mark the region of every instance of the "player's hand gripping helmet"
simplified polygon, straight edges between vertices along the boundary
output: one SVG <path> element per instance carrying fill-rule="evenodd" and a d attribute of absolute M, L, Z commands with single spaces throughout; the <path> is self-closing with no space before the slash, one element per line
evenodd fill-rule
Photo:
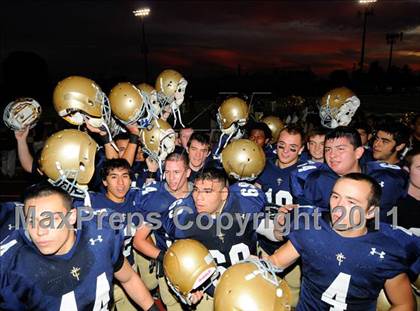
<path fill-rule="evenodd" d="M 263 170 L 265 166 L 265 154 L 262 148 L 253 141 L 246 139 L 239 139 L 228 144 L 221 154 L 221 161 L 224 169 L 228 175 L 238 180 L 254 180 Z"/>
<path fill-rule="evenodd" d="M 7 127 L 14 131 L 19 131 L 24 129 L 28 127 L 33 128 L 38 121 L 41 115 L 42 110 L 40 104 L 35 100 L 31 98 L 18 98 L 7 105 L 4 111 L 3 116 L 3 121 Z"/>
<path fill-rule="evenodd" d="M 350 123 L 353 116 L 360 105 L 360 100 L 352 91 L 345 87 L 341 87 L 329 91 L 322 97 L 320 106 L 319 113 L 321 120 L 322 125 L 328 128 L 335 128 L 338 126 L 346 126 Z"/>
<path fill-rule="evenodd" d="M 278 139 L 280 132 L 284 126 L 284 124 L 281 120 L 281 119 L 275 116 L 266 116 L 268 117 L 264 117 L 261 121 L 266 124 L 270 129 L 272 134 L 272 138 L 270 142 L 271 143 L 276 143 Z"/>
<path fill-rule="evenodd" d="M 167 122 L 160 119 L 154 119 L 149 127 L 141 130 L 140 133 L 140 140 L 144 147 L 143 150 L 146 153 L 159 163 L 165 160 L 166 156 L 170 153 L 175 149 L 175 139 L 176 135 L 175 132 Z"/>
<path fill-rule="evenodd" d="M 190 294 L 193 290 L 198 289 L 205 291 L 218 277 L 218 273 L 217 266 L 212 256 L 207 248 L 199 242 L 191 239 L 183 239 L 175 242 L 171 245 L 165 254 L 163 263 L 165 275 L 169 286 L 185 304 L 190 304 Z"/>
<path fill-rule="evenodd" d="M 54 90 L 53 99 L 55 109 L 62 118 L 74 125 L 81 125 L 86 121 L 94 127 L 105 127 L 110 137 L 117 135 L 121 129 L 112 117 L 110 105 L 106 96 L 95 82 L 87 78 L 79 76 L 71 76 L 64 79 L 58 83 Z"/>
<path fill-rule="evenodd" d="M 259 310 L 270 311 L 281 311 L 292 310 L 290 305 L 291 299 L 290 290 L 286 282 L 277 277 L 275 273 L 278 270 L 272 266 L 268 261 L 256 259 L 249 259 L 242 262 L 238 263 L 230 267 L 224 272 L 217 285 L 214 297 L 214 305 L 215 311 Z"/>
<path fill-rule="evenodd" d="M 151 109 L 148 111 L 152 118 L 158 119 L 160 115 L 162 108 L 159 103 L 157 96 L 157 91 L 150 85 L 146 83 L 142 83 L 138 85 L 137 86 L 137 87 L 140 91 L 142 93 L 143 97 L 148 104 L 145 108 Z"/>
<path fill-rule="evenodd" d="M 95 166 L 95 156 L 97 148 L 96 142 L 87 134 L 75 129 L 65 129 L 54 134 L 48 138 L 42 151 L 39 161 L 40 170 L 49 178 L 49 182 L 64 189 L 71 195 L 75 197 L 84 197 L 89 182 L 94 174 Z"/>
<path fill-rule="evenodd" d="M 144 128 L 148 126 L 152 120 L 148 118 L 148 104 L 139 89 L 132 84 L 128 82 L 117 83 L 119 84 L 112 88 L 109 95 L 109 99 L 112 112 L 116 118 L 126 125 L 137 123 L 140 128 Z"/>
<path fill-rule="evenodd" d="M 181 114 L 179 108 L 182 103 L 183 103 L 186 89 L 188 83 L 186 79 L 178 72 L 174 70 L 168 69 L 161 72 L 157 78 L 155 84 L 155 88 L 157 92 L 159 102 L 161 107 L 170 106 L 174 115 L 174 125 L 175 127 L 178 117 L 181 124 L 184 128 L 185 127 L 182 122 Z"/>

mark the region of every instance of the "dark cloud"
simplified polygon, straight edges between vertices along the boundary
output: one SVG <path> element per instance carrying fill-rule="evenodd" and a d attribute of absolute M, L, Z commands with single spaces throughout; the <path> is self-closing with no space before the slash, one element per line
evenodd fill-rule
<path fill-rule="evenodd" d="M 203 75 L 225 70 L 231 71 L 236 70 L 238 65 L 249 71 L 274 67 L 301 66 L 305 68 L 309 66 L 318 73 L 327 73 L 336 69 L 351 69 L 359 60 L 362 18 L 358 12 L 364 9 L 356 1 L 335 1 L 154 1 L 148 3 L 152 11 L 146 19 L 146 30 L 151 70 L 154 74 L 166 67 L 173 67 L 191 74 Z M 46 60 L 53 75 L 61 76 L 76 71 L 97 74 L 123 74 L 134 79 L 141 76 L 142 62 L 140 51 L 141 28 L 140 21 L 130 12 L 146 3 L 138 1 L 1 1 L 1 47 L 0 52 L 2 57 L 15 50 L 25 50 L 37 53 Z M 367 62 L 377 59 L 386 62 L 389 47 L 384 37 L 387 32 L 405 32 L 404 40 L 397 43 L 394 61 L 398 64 L 407 64 L 420 71 L 419 41 L 420 33 L 420 1 L 384 1 L 379 0 L 374 6 L 374 15 L 369 17 L 366 50 Z"/>

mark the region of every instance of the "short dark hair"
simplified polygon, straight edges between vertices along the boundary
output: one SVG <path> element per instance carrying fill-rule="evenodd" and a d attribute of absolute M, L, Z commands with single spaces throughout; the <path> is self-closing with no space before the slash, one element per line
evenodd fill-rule
<path fill-rule="evenodd" d="M 36 184 L 32 185 L 25 189 L 23 196 L 23 202 L 26 206 L 27 201 L 31 199 L 43 197 L 47 197 L 53 195 L 58 195 L 62 199 L 63 205 L 68 212 L 73 208 L 72 203 L 72 198 L 68 192 L 59 187 L 51 185 L 47 182 L 41 182 Z"/>
<path fill-rule="evenodd" d="M 127 169 L 129 174 L 131 175 L 131 167 L 127 160 L 122 158 L 116 158 L 112 159 L 107 159 L 104 163 L 102 167 L 100 172 L 102 180 L 105 180 L 109 174 L 111 170 L 116 169 Z"/>
<path fill-rule="evenodd" d="M 408 168 L 410 169 L 412 164 L 413 164 L 413 158 L 418 155 L 420 154 L 420 148 L 415 148 L 411 150 L 406 154 L 406 155 L 404 159 Z"/>
<path fill-rule="evenodd" d="M 356 122 L 351 126 L 353 127 L 357 130 L 360 129 L 364 130 L 366 133 L 367 134 L 371 134 L 372 132 L 372 128 L 365 122 Z"/>
<path fill-rule="evenodd" d="M 195 140 L 202 144 L 207 145 L 210 150 L 210 138 L 208 134 L 197 132 L 193 132 L 190 137 L 187 143 L 187 147 L 189 148 L 191 144 L 192 141 Z"/>
<path fill-rule="evenodd" d="M 266 139 L 271 139 L 272 137 L 272 133 L 270 129 L 266 123 L 262 122 L 254 122 L 250 124 L 248 128 L 248 135 L 251 135 L 251 132 L 254 130 L 260 130 L 264 132 L 265 138 Z"/>
<path fill-rule="evenodd" d="M 292 135 L 300 135 L 301 137 L 302 145 L 304 144 L 305 140 L 305 136 L 303 128 L 300 125 L 296 124 L 289 124 L 282 128 L 279 134 L 279 138 L 282 132 L 286 132 Z"/>
<path fill-rule="evenodd" d="M 396 146 L 401 145 L 399 144 L 404 144 L 408 145 L 409 141 L 410 133 L 409 129 L 403 124 L 398 122 L 390 122 L 392 123 L 387 122 L 383 122 L 378 125 L 376 129 L 377 131 L 375 132 L 382 131 L 391 135 L 396 142 Z"/>
<path fill-rule="evenodd" d="M 204 170 L 200 170 L 196 177 L 195 178 L 194 182 L 200 181 L 209 180 L 213 181 L 216 180 L 222 184 L 222 187 L 227 187 L 228 185 L 228 179 L 226 174 L 224 170 L 219 169 L 215 168 L 205 168 Z"/>
<path fill-rule="evenodd" d="M 123 140 L 129 140 L 129 135 L 126 133 L 120 133 L 118 134 L 114 137 L 113 138 L 114 141 Z"/>
<path fill-rule="evenodd" d="M 347 138 L 349 141 L 351 145 L 353 145 L 354 149 L 355 149 L 362 146 L 361 139 L 360 135 L 355 128 L 347 126 L 340 126 L 333 129 L 328 132 L 327 133 L 325 137 L 325 141 L 330 140 L 332 140 L 340 138 Z"/>
<path fill-rule="evenodd" d="M 382 191 L 381 187 L 377 181 L 372 177 L 368 175 L 361 173 L 350 173 L 341 177 L 340 179 L 349 179 L 359 181 L 363 181 L 367 182 L 370 186 L 370 192 L 368 200 L 368 208 L 372 206 L 380 206 L 380 203 Z"/>
<path fill-rule="evenodd" d="M 175 152 L 177 151 L 170 153 L 166 156 L 165 163 L 169 161 L 180 161 L 184 163 L 185 168 L 189 168 L 189 161 L 186 153 L 184 152 Z"/>
<path fill-rule="evenodd" d="M 324 127 L 318 126 L 317 126 L 308 131 L 307 135 L 306 133 L 306 138 L 308 142 L 311 137 L 319 135 L 320 136 L 325 136 L 327 132 L 327 131 Z"/>

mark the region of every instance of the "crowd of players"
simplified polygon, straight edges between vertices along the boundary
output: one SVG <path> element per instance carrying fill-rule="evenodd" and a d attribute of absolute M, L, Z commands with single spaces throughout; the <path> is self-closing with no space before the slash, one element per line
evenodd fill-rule
<path fill-rule="evenodd" d="M 180 110 L 187 84 L 186 80 L 175 70 L 164 70 L 156 80 L 156 85 L 120 83 L 106 96 L 95 82 L 83 77 L 72 76 L 59 82 L 53 94 L 55 108 L 61 117 L 78 128 L 62 130 L 48 138 L 40 154 L 33 158 L 26 141 L 41 112 L 39 104 L 33 99 L 19 99 L 5 108 L 4 121 L 16 134 L 20 164 L 26 171 L 39 175 L 42 180 L 26 189 L 21 202 L 2 203 L 0 210 L 0 310 L 160 310 L 155 302 L 158 297 L 168 310 L 414 310 L 419 299 L 420 240 L 420 115 L 412 117 L 411 127 L 394 119 L 370 127 L 362 120 L 352 120 L 361 102 L 353 92 L 344 87 L 329 91 L 320 101 L 319 124 L 283 123 L 276 115 L 253 121 L 249 105 L 242 98 L 232 97 L 222 102 L 218 110 L 217 118 L 221 135 L 217 144 L 212 144 L 208 133 L 184 127 L 176 134 L 167 120 L 170 115 L 183 126 Z"/>

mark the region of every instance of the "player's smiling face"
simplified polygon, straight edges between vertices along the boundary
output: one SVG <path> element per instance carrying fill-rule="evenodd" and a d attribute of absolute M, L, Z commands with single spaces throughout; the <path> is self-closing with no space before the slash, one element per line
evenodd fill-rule
<path fill-rule="evenodd" d="M 103 182 L 107 190 L 106 195 L 111 201 L 118 203 L 124 202 L 126 194 L 129 190 L 131 182 L 131 177 L 130 179 L 129 171 L 125 168 L 115 168 L 110 170 L 106 178 Z"/>
<path fill-rule="evenodd" d="M 302 138 L 300 134 L 291 134 L 286 131 L 281 131 L 277 144 L 277 154 L 280 165 L 280 167 L 285 168 L 290 166 L 294 164 L 298 161 L 299 154 L 301 153 L 303 148 L 302 143 Z"/>
<path fill-rule="evenodd" d="M 209 150 L 209 146 L 200 142 L 196 140 L 192 140 L 188 149 L 188 155 L 190 163 L 190 167 L 197 168 L 201 168 L 203 165 L 210 152 Z"/>
<path fill-rule="evenodd" d="M 220 181 L 216 180 L 196 180 L 194 185 L 193 196 L 194 201 L 196 208 L 199 213 L 206 213 L 213 214 L 220 210 L 223 206 L 227 198 L 228 194 L 227 186 L 225 188 Z"/>
<path fill-rule="evenodd" d="M 73 227 L 72 227 L 76 221 L 76 212 L 74 208 L 69 212 L 67 210 L 60 195 L 56 194 L 33 198 L 26 201 L 25 208 L 25 212 L 27 216 L 28 228 L 27 230 L 31 239 L 34 244 L 43 255 L 62 255 L 67 253 L 73 246 L 75 239 L 75 235 Z M 59 227 L 60 224 L 67 213 L 72 213 L 67 217 L 69 226 L 65 222 Z"/>
<path fill-rule="evenodd" d="M 323 161 L 324 157 L 324 145 L 325 135 L 315 135 L 311 137 L 310 136 L 308 143 L 307 142 L 307 147 L 311 156 L 314 160 L 321 161 Z"/>
<path fill-rule="evenodd" d="M 350 142 L 348 138 L 344 137 L 339 138 L 331 139 L 326 140 L 325 145 L 325 160 L 331 169 L 337 174 L 341 176 L 350 173 L 359 171 L 359 166 L 358 161 L 363 154 L 363 147 L 354 148 L 354 147 Z"/>

